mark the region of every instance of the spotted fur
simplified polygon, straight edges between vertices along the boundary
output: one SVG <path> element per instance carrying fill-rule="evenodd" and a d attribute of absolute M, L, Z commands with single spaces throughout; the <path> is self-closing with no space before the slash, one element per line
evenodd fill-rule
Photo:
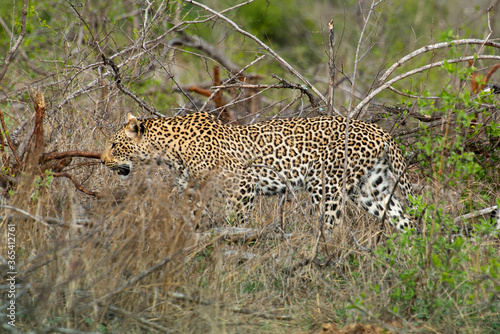
<path fill-rule="evenodd" d="M 185 189 L 190 179 L 204 178 L 209 172 L 221 186 L 223 194 L 238 210 L 250 210 L 257 194 L 272 195 L 285 193 L 288 188 L 305 188 L 319 211 L 324 211 L 326 223 L 333 224 L 339 221 L 341 214 L 343 181 L 344 175 L 346 118 L 325 116 L 313 118 L 277 119 L 250 125 L 225 126 L 208 113 L 196 113 L 191 115 L 166 118 L 137 119 L 129 114 L 127 123 L 117 131 L 100 159 L 110 168 L 118 171 L 119 175 L 126 176 L 136 163 L 157 161 L 165 163 L 177 171 L 179 188 Z M 350 119 L 347 154 L 346 189 L 349 196 L 368 212 L 378 218 L 382 218 L 386 209 L 385 217 L 394 222 L 399 229 L 410 227 L 411 221 L 404 213 L 401 201 L 392 193 L 390 169 L 394 175 L 402 194 L 406 199 L 413 193 L 406 171 L 406 164 L 399 148 L 390 135 L 376 125 Z"/>

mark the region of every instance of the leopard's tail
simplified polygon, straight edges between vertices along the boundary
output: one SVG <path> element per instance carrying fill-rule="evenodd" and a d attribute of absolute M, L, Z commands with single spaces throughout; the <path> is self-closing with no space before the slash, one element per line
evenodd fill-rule
<path fill-rule="evenodd" d="M 414 197 L 413 189 L 407 171 L 407 166 L 405 158 L 403 155 L 401 150 L 397 144 L 389 135 L 385 142 L 385 151 L 387 158 L 388 162 L 393 173 L 398 186 L 406 201 L 410 196 Z"/>

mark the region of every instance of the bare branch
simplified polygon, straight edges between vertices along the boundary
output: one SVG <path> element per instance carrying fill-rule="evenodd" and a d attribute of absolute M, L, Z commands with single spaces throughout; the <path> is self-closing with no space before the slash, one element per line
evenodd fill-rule
<path fill-rule="evenodd" d="M 76 180 L 74 176 L 68 173 L 64 172 L 60 172 L 58 173 L 53 173 L 52 175 L 55 177 L 63 177 L 67 178 L 72 181 L 72 182 L 77 189 L 82 192 L 88 195 L 96 197 L 100 193 L 91 191 L 85 188 L 77 181 Z"/>
<path fill-rule="evenodd" d="M 101 153 L 97 152 L 89 152 L 85 151 L 73 150 L 74 151 L 59 152 L 55 152 L 43 154 L 42 160 L 47 161 L 61 159 L 76 157 L 90 158 L 95 159 L 100 159 Z"/>
<path fill-rule="evenodd" d="M 388 88 L 394 84 L 394 83 L 412 75 L 419 73 L 432 68 L 439 67 L 443 66 L 445 62 L 450 63 L 454 63 L 465 62 L 470 60 L 479 59 L 489 59 L 500 60 L 500 56 L 492 55 L 478 55 L 474 56 L 469 56 L 443 61 L 441 61 L 422 66 L 413 70 L 409 71 L 390 80 L 373 91 L 362 101 L 357 105 L 353 112 L 355 114 L 359 113 L 363 107 L 369 103 L 372 99 L 382 91 Z M 362 118 L 364 113 L 360 113 L 358 118 Z M 497 45 L 500 47 L 500 44 Z"/>
<path fill-rule="evenodd" d="M 431 51 L 444 48 L 448 48 L 452 46 L 473 44 L 474 45 L 484 45 L 493 47 L 500 48 L 500 44 L 495 42 L 487 41 L 479 39 L 463 39 L 461 40 L 455 40 L 450 42 L 446 42 L 425 46 L 407 55 L 396 62 L 382 75 L 378 81 L 378 85 L 382 85 L 385 80 L 399 67 L 413 58 L 420 55 L 425 53 Z"/>
<path fill-rule="evenodd" d="M 166 116 L 158 112 L 153 108 L 148 106 L 143 100 L 138 97 L 133 93 L 123 86 L 121 77 L 119 69 L 114 62 L 114 61 L 108 58 L 101 52 L 101 58 L 103 59 L 103 63 L 108 66 L 113 70 L 115 79 L 115 83 L 120 90 L 124 93 L 129 96 L 135 101 L 143 108 L 151 114 L 155 115 L 159 117 L 164 117 Z"/>
<path fill-rule="evenodd" d="M 307 88 L 302 85 L 301 85 L 294 83 L 289 82 L 278 76 L 273 74 L 272 77 L 278 79 L 281 83 L 280 88 L 288 88 L 300 90 L 303 94 L 307 95 L 311 104 L 311 106 L 321 114 L 325 114 L 326 113 L 320 109 L 316 98 L 314 96 Z"/>
<path fill-rule="evenodd" d="M 32 215 L 28 212 L 23 210 L 16 207 L 5 205 L 0 205 L 0 208 L 7 209 L 20 213 L 27 217 L 32 219 L 46 226 L 49 226 L 54 225 L 48 223 L 44 220 L 35 216 Z"/>

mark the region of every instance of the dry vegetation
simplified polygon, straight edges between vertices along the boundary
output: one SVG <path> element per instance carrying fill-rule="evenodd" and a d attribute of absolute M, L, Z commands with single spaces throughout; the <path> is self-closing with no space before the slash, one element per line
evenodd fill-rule
<path fill-rule="evenodd" d="M 500 46 L 494 35 L 496 7 L 479 9 L 476 17 L 486 22 L 480 38 L 419 39 L 391 59 L 367 61 L 373 48 L 389 48 L 381 21 L 391 9 L 383 3 L 360 1 L 357 21 L 344 13 L 356 34 L 342 53 L 337 41 L 350 38 L 351 32 L 337 24 L 321 30 L 323 44 L 311 51 L 293 50 L 320 61 L 307 71 L 302 57 L 288 63 L 280 53 L 280 37 L 265 39 L 239 24 L 237 12 L 268 5 L 264 2 L 222 6 L 213 0 L 211 7 L 189 1 L 117 2 L 111 1 L 57 2 L 53 5 L 14 1 L 15 18 L 0 17 L 6 40 L 0 72 L 1 159 L 0 252 L 0 326 L 6 332 L 249 333 L 367 333 L 400 332 L 494 333 L 500 331 L 500 263 L 498 234 L 487 219 L 500 198 L 500 121 L 498 95 L 479 93 L 486 83 L 496 83 Z M 123 182 L 97 160 L 109 136 L 130 111 L 139 116 L 170 116 L 210 109 L 228 123 L 237 122 L 244 124 L 272 117 L 300 117 L 331 113 L 378 122 L 395 136 L 407 154 L 420 206 L 415 215 L 424 229 L 424 234 L 398 233 L 349 204 L 342 225 L 325 234 L 319 216 L 311 213 L 310 199 L 300 192 L 277 198 L 259 198 L 250 220 L 226 222 L 220 204 L 211 202 L 211 217 L 190 215 L 197 200 L 210 202 L 212 190 L 201 185 L 191 194 L 174 193 L 169 169 L 148 165 Z M 16 327 L 8 326 L 9 286 L 8 253 L 15 249 Z M 456 237 L 454 227 L 465 222 L 477 232 L 471 238 Z M 8 232 L 15 233 L 15 244 L 10 248 Z M 332 10 L 319 3 L 316 12 Z M 268 15 L 277 15 L 270 5 Z"/>

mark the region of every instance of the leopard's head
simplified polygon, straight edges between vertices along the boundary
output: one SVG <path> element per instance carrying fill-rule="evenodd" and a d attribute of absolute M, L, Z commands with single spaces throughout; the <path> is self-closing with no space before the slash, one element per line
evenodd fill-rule
<path fill-rule="evenodd" d="M 127 124 L 120 128 L 114 135 L 108 144 L 101 156 L 101 161 L 109 168 L 116 171 L 120 177 L 125 178 L 129 175 L 133 165 L 133 163 L 138 161 L 144 153 L 141 149 L 141 143 L 145 130 L 144 124 L 138 119 L 129 113 L 127 119 Z"/>

